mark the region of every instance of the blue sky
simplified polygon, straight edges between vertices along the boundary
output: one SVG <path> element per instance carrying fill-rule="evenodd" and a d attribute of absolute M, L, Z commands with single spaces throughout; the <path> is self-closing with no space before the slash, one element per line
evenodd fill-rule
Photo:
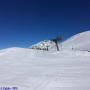
<path fill-rule="evenodd" d="M 90 30 L 90 1 L 88 0 L 0 0 L 0 48 L 15 47 L 27 47 L 42 40 L 46 39 L 50 39 L 56 36 L 56 35 L 60 35 L 63 36 L 64 40 L 73 35 L 77 33 L 82 32 L 88 30 Z"/>

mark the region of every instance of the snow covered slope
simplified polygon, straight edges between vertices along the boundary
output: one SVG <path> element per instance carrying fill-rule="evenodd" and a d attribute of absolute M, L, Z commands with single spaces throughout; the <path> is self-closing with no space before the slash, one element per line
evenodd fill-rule
<path fill-rule="evenodd" d="M 7 48 L 9 49 L 0 50 L 0 87 L 17 87 L 18 89 L 19 90 L 90 90 L 90 53 L 85 51 L 64 51 L 58 52 L 54 51 L 44 51 L 36 50 L 21 48 Z"/>
<path fill-rule="evenodd" d="M 32 48 L 36 48 L 35 49 L 17 48 L 18 47 L 13 48 L 9 48 L 1 50 L 0 51 L 0 90 L 2 86 L 3 87 L 9 87 L 11 88 L 16 87 L 19 89 L 14 89 L 15 90 L 90 90 L 90 52 L 84 51 L 85 50 L 90 50 L 90 41 L 89 43 L 90 35 L 90 31 L 88 31 L 86 32 L 80 33 L 72 37 L 63 43 L 62 42 L 63 48 L 63 50 L 58 52 L 54 50 L 53 52 L 54 47 L 55 49 L 55 44 L 52 42 L 48 40 L 44 41 L 41 42 L 32 46 Z M 47 47 L 48 46 L 50 50 L 48 51 L 40 50 L 36 50 L 37 48 L 46 49 Z M 71 50 L 72 48 L 78 50 Z M 12 89 L 10 89 L 10 90 L 14 90 Z"/>
<path fill-rule="evenodd" d="M 87 32 L 83 32 L 73 36 L 67 40 L 62 44 L 63 48 L 67 49 L 65 48 L 70 49 L 74 48 L 72 49 L 83 50 L 89 50 L 90 52 L 90 31 L 85 31 Z"/>

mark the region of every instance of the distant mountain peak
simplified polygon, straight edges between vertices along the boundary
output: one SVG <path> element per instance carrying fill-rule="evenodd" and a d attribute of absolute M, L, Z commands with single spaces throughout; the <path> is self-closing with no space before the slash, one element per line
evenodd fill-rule
<path fill-rule="evenodd" d="M 46 50 L 48 47 L 50 49 L 51 48 L 56 45 L 55 44 L 53 41 L 49 40 L 44 40 L 40 42 L 31 46 L 32 50 L 33 49 Z"/>

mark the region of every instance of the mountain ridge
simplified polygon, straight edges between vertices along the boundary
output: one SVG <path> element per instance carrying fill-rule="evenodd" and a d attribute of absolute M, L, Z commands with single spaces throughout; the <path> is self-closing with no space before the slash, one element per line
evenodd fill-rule
<path fill-rule="evenodd" d="M 81 50 L 90 50 L 90 40 L 89 42 L 90 36 L 90 31 L 88 30 L 89 31 L 82 32 L 75 35 L 71 37 L 64 42 L 63 41 L 62 45 L 64 49 L 68 49 Z"/>

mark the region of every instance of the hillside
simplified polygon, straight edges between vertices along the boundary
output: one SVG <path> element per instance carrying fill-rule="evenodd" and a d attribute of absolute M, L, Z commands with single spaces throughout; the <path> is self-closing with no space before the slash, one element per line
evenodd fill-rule
<path fill-rule="evenodd" d="M 54 51 L 44 51 L 36 50 L 21 48 L 9 48 L 0 51 L 0 86 L 6 87 L 4 86 L 11 87 L 17 87 L 18 89 L 19 90 L 90 90 L 90 72 L 89 74 L 90 68 L 90 53 L 85 51 L 64 51 L 58 52 Z"/>
<path fill-rule="evenodd" d="M 86 50 L 90 51 L 90 39 L 89 41 L 90 37 L 90 31 L 85 31 L 87 32 L 83 32 L 75 35 L 70 38 L 64 42 L 62 44 L 63 48 L 66 49 L 72 49 L 73 48 L 75 50 Z"/>

